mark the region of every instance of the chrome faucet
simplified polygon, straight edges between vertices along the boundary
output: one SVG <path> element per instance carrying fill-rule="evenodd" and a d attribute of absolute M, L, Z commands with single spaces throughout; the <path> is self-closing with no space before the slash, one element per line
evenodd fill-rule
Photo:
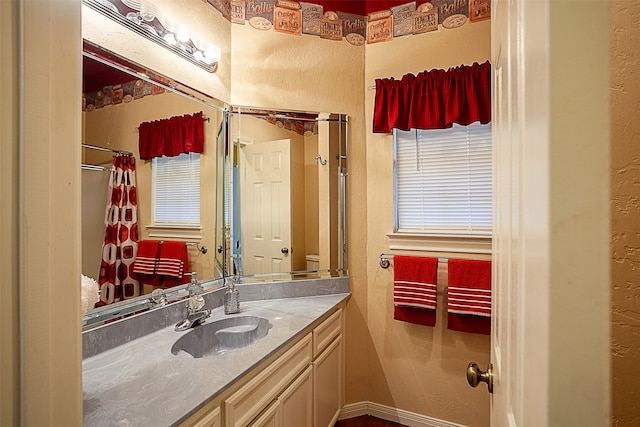
<path fill-rule="evenodd" d="M 203 309 L 205 302 L 202 296 L 203 290 L 202 286 L 198 282 L 196 272 L 191 272 L 191 281 L 187 288 L 189 294 L 189 298 L 187 302 L 187 314 L 186 318 L 180 321 L 175 327 L 175 331 L 184 331 L 199 325 L 207 318 L 211 316 L 211 310 L 207 309 Z"/>

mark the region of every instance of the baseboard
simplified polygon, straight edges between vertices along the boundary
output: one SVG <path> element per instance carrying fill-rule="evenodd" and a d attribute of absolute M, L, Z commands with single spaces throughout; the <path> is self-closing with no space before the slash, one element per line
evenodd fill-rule
<path fill-rule="evenodd" d="M 465 427 L 463 425 L 422 415 L 407 411 L 379 404 L 372 402 L 366 401 L 345 405 L 342 410 L 338 419 L 345 419 L 365 415 L 370 415 L 384 420 L 396 422 L 411 427 Z"/>

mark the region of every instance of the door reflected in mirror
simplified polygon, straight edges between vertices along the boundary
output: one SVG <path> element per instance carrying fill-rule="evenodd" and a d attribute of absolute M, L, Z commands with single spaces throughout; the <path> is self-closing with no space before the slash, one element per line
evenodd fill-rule
<path fill-rule="evenodd" d="M 347 162 L 347 142 L 348 124 L 346 115 L 334 114 L 285 111 L 269 111 L 246 107 L 235 107 L 231 113 L 229 133 L 233 146 L 228 164 L 233 165 L 232 182 L 228 184 L 233 194 L 233 229 L 229 238 L 231 250 L 228 257 L 229 273 L 242 276 L 244 282 L 265 280 L 338 276 L 347 274 L 345 205 Z"/>

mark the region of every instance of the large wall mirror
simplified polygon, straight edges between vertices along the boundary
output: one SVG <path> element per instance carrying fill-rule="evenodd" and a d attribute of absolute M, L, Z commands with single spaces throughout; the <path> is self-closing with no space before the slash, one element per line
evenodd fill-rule
<path fill-rule="evenodd" d="M 160 75 L 86 41 L 83 47 L 83 89 L 82 246 L 82 274 L 90 279 L 99 280 L 105 235 L 105 216 L 110 195 L 109 182 L 115 154 L 130 155 L 135 161 L 136 213 L 128 227 L 131 234 L 136 227 L 138 240 L 185 241 L 191 271 L 196 272 L 199 280 L 209 287 L 219 285 L 224 275 L 223 242 L 224 218 L 223 214 L 224 148 L 226 141 L 226 123 L 228 111 L 224 103 L 196 91 L 166 76 Z M 141 159 L 139 147 L 139 129 L 141 124 L 201 113 L 204 136 L 204 152 L 199 155 L 199 194 L 195 194 L 199 209 L 199 222 L 187 226 L 159 221 L 154 214 L 153 186 L 154 160 Z M 157 288 L 163 288 L 169 301 L 184 298 L 184 286 L 156 285 L 141 280 L 137 289 L 130 287 L 114 295 L 107 296 L 102 292 L 100 306 L 87 312 L 82 325 L 88 326 L 151 307 L 150 293 Z M 176 202 L 175 209 L 181 210 L 189 208 Z"/>
<path fill-rule="evenodd" d="M 348 118 L 343 114 L 273 110 L 234 106 L 231 113 L 229 135 L 234 149 L 229 154 L 234 157 L 226 163 L 234 168 L 227 176 L 233 178 L 232 233 L 228 264 L 232 272 L 242 276 L 243 282 L 336 276 L 347 274 L 346 253 L 346 227 L 345 206 L 347 163 Z"/>
<path fill-rule="evenodd" d="M 226 277 L 233 276 L 244 283 L 340 276 L 347 275 L 347 239 L 346 209 L 348 136 L 348 118 L 344 114 L 274 110 L 245 107 L 231 107 L 165 75 L 161 75 L 91 43 L 84 42 L 83 164 L 83 229 L 82 262 L 84 275 L 98 280 L 104 238 L 109 169 L 115 152 L 127 152 L 136 157 L 137 217 L 138 237 L 142 240 L 185 240 L 188 244 L 190 267 L 207 290 L 219 288 Z M 140 123 L 200 112 L 205 116 L 205 151 L 201 156 L 200 225 L 193 230 L 165 227 L 154 223 L 152 197 L 153 161 L 139 159 L 138 139 Z M 142 286 L 139 294 L 92 309 L 83 316 L 83 329 L 91 328 L 128 315 L 157 307 L 151 292 L 157 288 L 153 286 Z M 164 289 L 169 304 L 186 297 L 185 284 Z M 114 103 L 114 87 L 118 89 L 123 98 Z"/>

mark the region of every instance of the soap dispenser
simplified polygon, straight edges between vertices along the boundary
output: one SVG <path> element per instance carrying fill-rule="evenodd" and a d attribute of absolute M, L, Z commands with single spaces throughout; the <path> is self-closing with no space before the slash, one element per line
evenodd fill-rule
<path fill-rule="evenodd" d="M 228 315 L 240 312 L 240 301 L 239 292 L 235 285 L 236 280 L 235 277 L 230 277 L 228 281 L 227 288 L 224 295 L 224 313 Z"/>
<path fill-rule="evenodd" d="M 203 290 L 202 286 L 198 283 L 197 276 L 197 272 L 191 272 L 191 281 L 187 288 L 189 296 L 188 306 L 188 310 L 190 314 L 194 313 L 198 311 L 205 306 L 205 302 L 203 296 L 202 297 Z"/>

